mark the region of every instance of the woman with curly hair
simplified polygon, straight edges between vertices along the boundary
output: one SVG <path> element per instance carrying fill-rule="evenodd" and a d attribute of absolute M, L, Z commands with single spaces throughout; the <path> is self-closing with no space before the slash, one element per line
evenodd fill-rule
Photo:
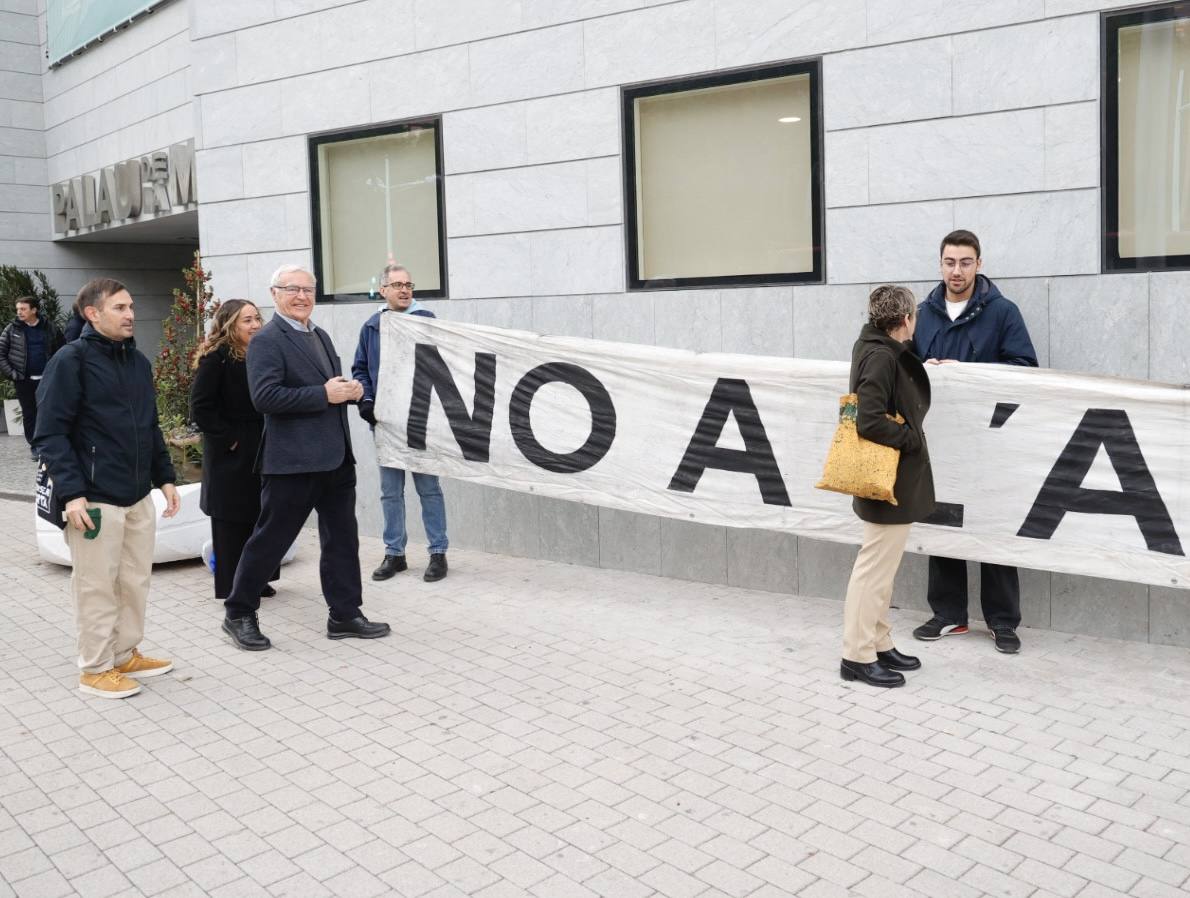
<path fill-rule="evenodd" d="M 922 423 L 930 405 L 930 384 L 923 365 L 909 346 L 917 321 L 914 295 L 905 287 L 885 285 L 876 288 L 869 297 L 868 320 L 853 348 L 849 390 L 858 395 L 856 425 L 860 438 L 899 449 L 900 454 L 893 493 L 896 503 L 855 497 L 852 508 L 864 523 L 862 543 L 851 575 L 844 606 L 844 642 L 840 673 L 843 680 L 858 680 L 878 687 L 896 687 L 906 683 L 902 672 L 921 668 L 919 659 L 901 653 L 894 648 L 888 616 L 894 581 L 912 523 L 921 521 L 934 510 L 935 501 L 931 467 Z M 898 412 L 904 423 L 894 419 Z"/>
<path fill-rule="evenodd" d="M 254 469 L 263 430 L 263 416 L 255 409 L 250 396 L 245 359 L 249 344 L 262 325 L 259 309 L 245 298 L 223 301 L 215 315 L 209 335 L 202 344 L 195 362 L 196 372 L 191 391 L 191 416 L 203 433 L 203 463 L 200 508 L 210 517 L 215 560 L 214 582 L 216 599 L 227 598 L 244 546 L 260 513 L 261 479 Z M 275 595 L 275 590 L 267 585 L 263 596 Z M 278 571 L 270 579 L 277 580 Z"/>

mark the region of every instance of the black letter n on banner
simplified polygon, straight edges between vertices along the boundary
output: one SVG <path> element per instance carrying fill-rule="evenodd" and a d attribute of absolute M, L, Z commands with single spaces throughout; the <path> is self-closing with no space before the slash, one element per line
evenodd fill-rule
<path fill-rule="evenodd" d="M 670 490 L 693 493 L 703 473 L 708 468 L 752 474 L 756 477 L 764 504 L 787 506 L 792 505 L 774 457 L 773 451 L 746 381 L 741 379 L 719 378 L 714 388 L 682 460 L 669 485 Z M 719 447 L 717 443 L 729 414 L 734 415 L 745 445 L 744 451 Z"/>
<path fill-rule="evenodd" d="M 436 346 L 418 343 L 415 347 L 412 395 L 407 423 L 407 443 L 411 449 L 425 450 L 428 418 L 432 392 L 437 391 L 453 435 L 465 460 L 477 462 L 489 462 L 496 370 L 496 356 L 490 353 L 476 353 L 473 413 L 469 414 L 451 373 Z"/>
<path fill-rule="evenodd" d="M 1126 411 L 1117 409 L 1089 409 L 1055 463 L 1017 535 L 1049 540 L 1068 511 L 1092 514 L 1128 515 L 1135 518 L 1149 550 L 1174 555 L 1184 555 L 1176 530 L 1145 461 Z M 1123 488 L 1123 492 L 1085 488 L 1081 486 L 1102 444 Z"/>

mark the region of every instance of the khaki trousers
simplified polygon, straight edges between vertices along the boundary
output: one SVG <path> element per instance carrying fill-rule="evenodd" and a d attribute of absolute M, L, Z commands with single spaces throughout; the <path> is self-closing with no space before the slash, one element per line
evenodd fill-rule
<path fill-rule="evenodd" d="M 859 663 L 873 663 L 877 652 L 894 648 L 888 616 L 895 576 L 902 558 L 911 525 L 883 525 L 864 522 L 863 542 L 856 559 L 849 583 L 844 606 L 844 630 L 843 659 Z"/>
<path fill-rule="evenodd" d="M 66 541 L 71 552 L 73 568 L 71 582 L 78 636 L 78 664 L 83 673 L 98 673 L 126 662 L 143 637 L 145 616 L 155 542 L 156 514 L 151 495 L 132 506 L 125 507 L 102 503 L 88 503 L 88 508 L 101 508 L 100 533 L 93 539 L 87 540 L 83 533 L 68 525 L 65 531 Z"/>

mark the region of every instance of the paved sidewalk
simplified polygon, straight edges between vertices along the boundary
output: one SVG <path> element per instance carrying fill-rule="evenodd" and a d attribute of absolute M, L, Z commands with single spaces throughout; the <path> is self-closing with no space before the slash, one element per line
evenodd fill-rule
<path fill-rule="evenodd" d="M 13 436 L 0 432 L 0 497 L 11 498 L 18 496 L 32 496 L 34 492 L 34 480 L 36 472 L 36 462 L 31 461 L 29 447 L 22 436 Z"/>
<path fill-rule="evenodd" d="M 209 577 L 199 563 L 162 566 L 155 571 L 146 651 L 171 654 L 178 668 L 123 703 L 86 698 L 76 692 L 67 570 L 35 562 L 28 504 L 0 501 L 4 661 L 0 683 L 0 894 L 45 898 L 66 895 L 352 896 L 684 898 L 810 896 L 1185 897 L 1190 873 L 1190 655 L 1180 649 L 1025 630 L 1022 656 L 998 656 L 981 632 L 921 647 L 907 636 L 918 614 L 896 613 L 895 628 L 904 649 L 921 649 L 925 665 L 903 689 L 884 692 L 838 680 L 839 603 L 455 550 L 448 580 L 425 585 L 414 572 L 366 589 L 365 611 L 395 626 L 391 639 L 328 642 L 311 533 L 261 614 L 274 651 L 241 654 L 221 636 Z M 379 542 L 365 539 L 366 568 L 380 555 Z"/>

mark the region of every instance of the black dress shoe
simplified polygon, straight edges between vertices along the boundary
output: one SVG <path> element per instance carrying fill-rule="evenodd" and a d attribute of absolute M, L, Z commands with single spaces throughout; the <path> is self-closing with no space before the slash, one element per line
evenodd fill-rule
<path fill-rule="evenodd" d="M 371 576 L 374 581 L 381 581 L 386 580 L 392 577 L 396 574 L 406 570 L 408 566 L 404 555 L 386 555 L 379 567 L 374 570 Z"/>
<path fill-rule="evenodd" d="M 390 632 L 390 627 L 387 623 L 371 622 L 362 614 L 347 621 L 338 621 L 332 617 L 328 617 L 327 626 L 327 635 L 329 639 L 356 638 L 370 639 L 387 636 Z"/>
<path fill-rule="evenodd" d="M 222 624 L 222 630 L 229 635 L 238 648 L 248 651 L 262 651 L 271 648 L 271 641 L 260 632 L 257 616 L 254 614 L 239 618 L 225 618 Z"/>
<path fill-rule="evenodd" d="M 877 653 L 877 661 L 888 669 L 894 671 L 907 671 L 920 669 L 922 665 L 917 657 L 906 655 L 894 648 L 887 651 Z"/>
<path fill-rule="evenodd" d="M 873 686 L 889 688 L 905 685 L 905 678 L 901 673 L 889 670 L 879 661 L 866 664 L 842 659 L 840 667 L 840 674 L 843 680 L 852 681 L 858 680 Z"/>
<path fill-rule="evenodd" d="M 448 567 L 446 557 L 444 553 L 435 553 L 430 555 L 430 560 L 423 577 L 424 581 L 429 582 L 439 581 L 447 576 Z"/>
<path fill-rule="evenodd" d="M 266 584 L 259 595 L 263 598 L 270 598 L 276 596 L 277 592 L 271 585 Z"/>

